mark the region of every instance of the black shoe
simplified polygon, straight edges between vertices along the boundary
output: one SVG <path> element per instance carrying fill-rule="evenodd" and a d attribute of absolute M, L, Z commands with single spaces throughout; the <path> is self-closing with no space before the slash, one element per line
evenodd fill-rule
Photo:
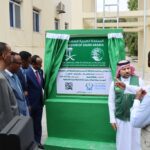
<path fill-rule="evenodd" d="M 38 144 L 38 148 L 43 149 L 44 149 L 44 146 L 42 144 Z"/>

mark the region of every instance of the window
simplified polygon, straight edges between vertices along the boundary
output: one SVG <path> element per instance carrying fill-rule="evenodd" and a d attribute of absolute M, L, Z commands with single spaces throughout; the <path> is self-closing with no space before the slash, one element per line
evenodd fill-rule
<path fill-rule="evenodd" d="M 65 29 L 69 29 L 69 24 L 67 23 L 65 23 Z"/>
<path fill-rule="evenodd" d="M 33 31 L 35 32 L 39 32 L 40 28 L 39 25 L 39 21 L 40 17 L 39 19 L 40 13 L 38 10 L 33 9 Z"/>
<path fill-rule="evenodd" d="M 13 27 L 17 28 L 21 28 L 21 21 L 20 8 L 20 4 L 19 0 L 10 0 L 9 2 L 9 6 L 10 20 L 10 26 Z"/>
<path fill-rule="evenodd" d="M 59 19 L 55 19 L 55 29 L 58 30 L 60 29 L 60 20 Z"/>

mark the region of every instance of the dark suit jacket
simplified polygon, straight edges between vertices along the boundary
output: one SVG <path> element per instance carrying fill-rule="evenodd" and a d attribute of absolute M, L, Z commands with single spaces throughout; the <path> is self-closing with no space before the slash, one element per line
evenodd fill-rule
<path fill-rule="evenodd" d="M 23 92 L 28 92 L 28 87 L 27 82 L 23 73 L 22 72 L 21 68 L 20 68 L 17 73 L 17 75 L 20 81 L 22 88 Z M 28 107 L 29 105 L 28 97 L 26 96 L 25 96 Z"/>
<path fill-rule="evenodd" d="M 30 67 L 29 67 L 26 72 L 27 77 L 28 93 L 28 100 L 32 109 L 35 109 L 43 107 L 43 87 L 44 81 L 42 80 L 44 80 L 42 75 L 40 74 L 42 73 L 39 73 L 41 80 L 41 86 L 38 82 L 34 72 L 32 68 Z"/>

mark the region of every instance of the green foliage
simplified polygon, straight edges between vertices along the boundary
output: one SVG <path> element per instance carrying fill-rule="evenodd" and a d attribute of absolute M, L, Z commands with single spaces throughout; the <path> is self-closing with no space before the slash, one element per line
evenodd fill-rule
<path fill-rule="evenodd" d="M 125 39 L 125 43 L 128 48 L 129 51 L 128 52 L 130 56 L 137 56 L 138 55 L 137 51 L 138 53 L 138 33 L 125 33 L 124 35 Z"/>
<path fill-rule="evenodd" d="M 125 43 L 128 48 L 129 52 L 128 50 L 130 56 L 136 56 L 138 55 L 137 51 L 138 53 L 138 34 L 136 33 L 125 33 L 124 35 L 125 39 Z M 128 9 L 132 11 L 133 10 L 137 10 L 138 8 L 138 0 L 128 0 Z M 128 21 L 138 21 L 134 18 L 132 19 L 129 20 L 128 18 Z"/>
<path fill-rule="evenodd" d="M 138 8 L 138 0 L 128 0 L 128 9 L 131 10 L 137 10 Z"/>

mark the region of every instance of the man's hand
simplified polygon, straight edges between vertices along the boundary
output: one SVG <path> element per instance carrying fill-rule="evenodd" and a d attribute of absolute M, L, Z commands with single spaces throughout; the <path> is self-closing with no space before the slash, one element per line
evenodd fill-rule
<path fill-rule="evenodd" d="M 146 94 L 146 91 L 142 89 L 141 89 L 137 91 L 135 99 L 137 99 L 141 101 Z"/>
<path fill-rule="evenodd" d="M 115 86 L 119 87 L 119 88 L 124 90 L 126 87 L 125 83 L 124 83 L 118 79 L 116 78 Z"/>
<path fill-rule="evenodd" d="M 28 91 L 24 91 L 24 95 L 27 96 L 28 96 Z"/>
<path fill-rule="evenodd" d="M 117 130 L 117 126 L 116 123 L 111 123 L 112 128 L 116 131 Z"/>

